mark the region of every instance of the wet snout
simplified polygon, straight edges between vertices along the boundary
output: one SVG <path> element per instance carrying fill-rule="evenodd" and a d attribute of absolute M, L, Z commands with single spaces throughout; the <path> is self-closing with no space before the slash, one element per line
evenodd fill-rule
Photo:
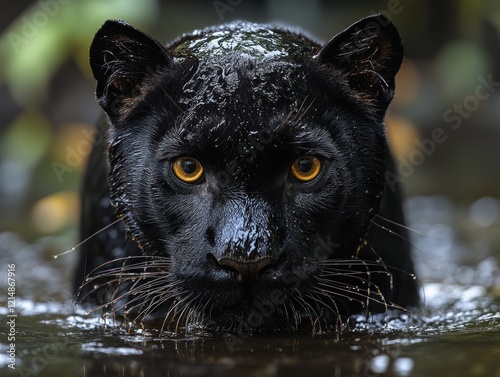
<path fill-rule="evenodd" d="M 213 248 L 207 256 L 210 262 L 219 269 L 226 272 L 239 283 L 245 286 L 254 286 L 265 272 L 271 270 L 276 267 L 280 259 L 285 226 L 280 224 L 278 215 L 272 212 L 270 206 L 260 199 L 248 199 L 243 202 L 226 204 L 223 210 L 214 216 L 215 226 L 206 231 L 211 238 L 209 242 Z"/>

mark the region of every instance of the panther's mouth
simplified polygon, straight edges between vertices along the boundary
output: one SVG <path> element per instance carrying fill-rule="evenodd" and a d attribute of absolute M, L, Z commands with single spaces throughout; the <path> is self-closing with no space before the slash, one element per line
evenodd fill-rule
<path fill-rule="evenodd" d="M 207 257 L 208 262 L 217 269 L 227 272 L 229 278 L 233 279 L 245 288 L 245 292 L 252 292 L 254 288 L 262 278 L 264 276 L 271 274 L 283 264 L 286 258 L 286 254 L 282 253 L 279 258 L 269 257 L 265 257 L 255 261 L 251 261 L 247 262 L 243 261 L 239 261 L 229 258 L 223 258 L 219 260 L 212 254 L 208 252 Z"/>

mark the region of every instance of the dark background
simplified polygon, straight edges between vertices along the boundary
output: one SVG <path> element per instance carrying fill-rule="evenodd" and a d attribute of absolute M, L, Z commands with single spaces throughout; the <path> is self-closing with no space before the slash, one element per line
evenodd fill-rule
<path fill-rule="evenodd" d="M 320 0 L 310 1 L 260 0 L 180 1 L 130 0 L 114 1 L 44 0 L 33 2 L 27 1 L 3 2 L 0 18 L 0 231 L 13 231 L 27 241 L 49 239 L 48 248 L 61 251 L 75 243 L 78 218 L 78 192 L 81 174 L 90 145 L 89 135 L 101 112 L 93 97 L 94 85 L 88 65 L 88 48 L 95 31 L 108 18 L 124 19 L 165 43 L 181 33 L 236 19 L 264 22 L 278 21 L 297 26 L 325 41 L 360 18 L 379 12 L 391 18 L 398 28 L 405 44 L 406 60 L 397 79 L 397 94 L 387 120 L 389 135 L 407 196 L 426 195 L 441 195 L 465 207 L 464 217 L 482 220 L 482 227 L 499 220 L 500 168 L 500 2 L 496 0 L 431 1 L 427 0 L 346 1 Z"/>

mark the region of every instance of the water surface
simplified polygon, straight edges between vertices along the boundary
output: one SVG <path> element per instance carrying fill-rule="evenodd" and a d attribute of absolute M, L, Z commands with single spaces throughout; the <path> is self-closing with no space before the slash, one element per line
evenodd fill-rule
<path fill-rule="evenodd" d="M 481 376 L 500 377 L 500 272 L 498 266 L 500 251 L 500 204 L 495 199 L 485 198 L 470 205 L 458 205 L 442 197 L 419 197 L 409 199 L 406 204 L 410 227 L 417 231 L 412 233 L 411 241 L 415 246 L 414 258 L 423 290 L 425 304 L 418 316 L 405 315 L 388 318 L 384 316 L 367 320 L 361 317 L 351 318 L 343 333 L 316 335 L 306 333 L 294 334 L 254 335 L 247 338 L 234 337 L 160 334 L 154 329 L 134 329 L 130 331 L 113 322 L 87 316 L 74 308 L 69 290 L 72 270 L 76 256 L 69 254 L 54 261 L 47 252 L 49 240 L 45 239 L 31 245 L 24 244 L 14 233 L 0 233 L 0 248 L 1 274 L 7 277 L 9 264 L 15 264 L 16 304 L 14 318 L 7 305 L 7 278 L 0 282 L 1 314 L 6 327 L 2 326 L 0 338 L 0 376 L 232 376 Z M 15 318 L 15 370 L 9 368 L 9 319 Z"/>

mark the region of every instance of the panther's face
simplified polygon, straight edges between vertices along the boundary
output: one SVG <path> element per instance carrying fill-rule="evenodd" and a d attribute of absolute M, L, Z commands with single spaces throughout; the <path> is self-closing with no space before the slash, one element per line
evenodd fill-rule
<path fill-rule="evenodd" d="M 368 269 L 357 257 L 372 218 L 379 208 L 388 151 L 383 128 L 383 116 L 393 94 L 395 76 L 401 62 L 401 44 L 394 26 L 381 15 L 360 21 L 321 47 L 299 35 L 249 24 L 234 24 L 185 37 L 165 49 L 152 39 L 122 22 L 107 22 L 97 34 L 91 49 L 91 64 L 98 82 L 97 95 L 110 120 L 109 174 L 112 204 L 125 223 L 130 237 L 139 243 L 145 257 L 126 262 L 122 270 L 124 288 L 130 292 L 119 297 L 128 301 L 123 310 L 189 323 L 200 322 L 220 330 L 254 330 L 296 327 L 305 319 L 331 324 L 353 301 L 365 303 L 380 293 L 359 270 Z"/>

